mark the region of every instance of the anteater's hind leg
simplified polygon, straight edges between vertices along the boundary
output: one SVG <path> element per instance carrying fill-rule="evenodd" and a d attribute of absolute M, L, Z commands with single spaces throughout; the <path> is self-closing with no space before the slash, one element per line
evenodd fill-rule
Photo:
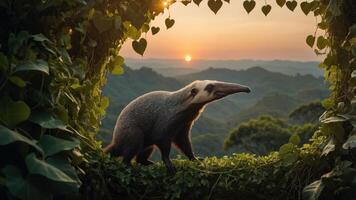
<path fill-rule="evenodd" d="M 154 163 L 150 160 L 149 159 L 154 149 L 154 147 L 152 146 L 150 146 L 146 148 L 137 155 L 136 158 L 137 163 L 139 163 L 143 165 L 150 165 Z"/>
<path fill-rule="evenodd" d="M 136 129 L 127 130 L 126 128 L 125 132 L 125 136 L 124 134 L 117 138 L 118 140 L 118 145 L 122 151 L 121 154 L 123 158 L 123 163 L 127 166 L 131 166 L 131 161 L 138 153 L 142 151 L 143 143 L 143 139 L 144 135 L 140 129 L 134 128 Z"/>

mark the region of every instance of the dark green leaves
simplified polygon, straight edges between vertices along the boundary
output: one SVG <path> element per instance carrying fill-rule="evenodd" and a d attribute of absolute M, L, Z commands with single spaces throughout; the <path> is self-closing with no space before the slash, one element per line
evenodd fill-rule
<path fill-rule="evenodd" d="M 254 0 L 250 0 L 249 2 L 249 0 L 245 0 L 243 4 L 243 6 L 245 9 L 247 13 L 249 13 L 253 10 L 256 5 L 256 2 Z"/>
<path fill-rule="evenodd" d="M 49 70 L 48 63 L 46 61 L 39 59 L 38 60 L 32 61 L 27 61 L 23 63 L 16 66 L 14 72 L 29 71 L 37 71 L 42 72 L 48 75 L 49 74 Z"/>
<path fill-rule="evenodd" d="M 22 122 L 27 120 L 30 115 L 31 111 L 27 104 L 25 102 L 21 101 L 13 101 L 10 97 L 6 96 L 3 96 L 0 100 L 0 121 L 6 125 L 12 127 Z"/>
<path fill-rule="evenodd" d="M 220 9 L 222 7 L 223 3 L 221 0 L 208 0 L 208 6 L 216 15 L 217 13 Z"/>
<path fill-rule="evenodd" d="M 141 55 L 143 56 L 145 50 L 147 46 L 147 42 L 146 39 L 142 38 L 138 41 L 134 41 L 132 42 L 132 46 L 135 51 L 136 52 Z"/>
<path fill-rule="evenodd" d="M 113 27 L 113 19 L 110 18 L 100 12 L 95 12 L 95 15 L 94 15 L 92 20 L 94 25 L 100 34 L 101 33 L 102 33 L 109 30 Z"/>
<path fill-rule="evenodd" d="M 66 127 L 66 125 L 60 120 L 54 117 L 53 114 L 48 113 L 44 112 L 37 112 L 32 114 L 29 120 L 39 125 L 44 128 L 53 129 L 60 129 L 65 131 L 69 131 Z"/>
<path fill-rule="evenodd" d="M 123 70 L 122 66 L 124 63 L 124 58 L 121 56 L 116 56 L 110 64 L 112 65 L 112 69 L 114 69 L 110 72 L 115 75 L 120 75 L 124 73 L 124 68 Z"/>
<path fill-rule="evenodd" d="M 312 5 L 313 4 L 309 4 L 306 0 L 304 3 L 303 1 L 300 5 L 301 9 L 305 15 L 309 15 L 307 14 L 311 11 Z"/>
<path fill-rule="evenodd" d="M 44 161 L 39 159 L 32 153 L 33 154 L 29 154 L 26 158 L 26 165 L 28 169 L 31 174 L 36 174 L 41 175 L 45 177 L 54 181 L 60 182 L 71 183 L 76 183 L 76 181 L 71 178 L 63 172 L 57 168 L 51 165 Z"/>
<path fill-rule="evenodd" d="M 318 49 L 322 50 L 323 49 L 327 46 L 328 42 L 329 41 L 322 36 L 319 36 L 317 40 L 317 45 Z"/>
<path fill-rule="evenodd" d="M 288 1 L 287 0 L 286 5 L 289 10 L 294 11 L 297 5 L 297 1 L 293 0 L 294 1 Z"/>
<path fill-rule="evenodd" d="M 271 10 L 272 9 L 271 5 L 264 5 L 261 9 L 264 15 L 267 16 Z"/>
<path fill-rule="evenodd" d="M 74 140 L 72 141 L 59 138 L 51 136 L 52 135 L 46 135 L 42 136 L 38 143 L 38 145 L 42 148 L 44 152 L 46 157 L 49 156 L 50 156 L 63 151 L 67 151 L 75 148 L 79 146 L 79 142 L 78 140 Z"/>
<path fill-rule="evenodd" d="M 21 88 L 25 87 L 26 85 L 26 81 L 25 81 L 21 78 L 17 76 L 10 76 L 9 78 L 9 82 L 10 81 L 14 84 Z"/>
<path fill-rule="evenodd" d="M 160 30 L 160 28 L 158 27 L 151 27 L 151 31 L 152 35 L 153 35 L 157 34 Z"/>
<path fill-rule="evenodd" d="M 0 71 L 3 72 L 4 72 L 8 69 L 9 65 L 7 57 L 1 52 L 0 53 Z"/>
<path fill-rule="evenodd" d="M 283 7 L 285 5 L 286 1 L 287 0 L 276 0 L 276 3 L 281 7 Z"/>
<path fill-rule="evenodd" d="M 21 142 L 31 146 L 38 150 L 39 152 L 43 153 L 42 149 L 38 146 L 35 142 L 19 133 L 18 133 L 7 128 L 1 125 L 0 126 L 0 145 L 7 145 L 16 142 Z"/>
<path fill-rule="evenodd" d="M 308 37 L 307 35 L 306 42 L 308 45 L 309 46 L 312 48 L 314 45 L 315 41 L 315 37 L 313 35 L 309 35 Z"/>
<path fill-rule="evenodd" d="M 166 18 L 165 21 L 166 28 L 169 29 L 170 28 L 174 25 L 175 21 L 174 19 Z"/>

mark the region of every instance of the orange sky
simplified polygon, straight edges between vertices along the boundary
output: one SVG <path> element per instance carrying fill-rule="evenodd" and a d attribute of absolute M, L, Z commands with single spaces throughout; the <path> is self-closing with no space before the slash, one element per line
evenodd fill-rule
<path fill-rule="evenodd" d="M 167 31 L 164 25 L 164 20 L 168 15 L 167 11 L 150 24 L 161 28 L 160 32 L 153 37 L 149 32 L 146 37 L 148 41 L 148 46 L 143 58 L 183 59 L 185 55 L 190 54 L 195 59 L 262 59 L 266 60 L 275 59 L 300 60 L 321 60 L 314 53 L 312 49 L 305 44 L 305 39 L 308 34 L 313 34 L 316 26 L 316 20 L 311 12 L 307 17 L 303 14 L 298 5 L 295 12 L 291 12 L 285 7 L 281 8 L 275 4 L 275 0 L 267 0 L 272 6 L 272 10 L 266 18 L 260 10 L 264 1 L 258 1 L 254 10 L 248 15 L 242 6 L 243 0 L 231 0 L 230 4 L 225 3 L 217 15 L 208 9 L 206 0 L 204 0 L 199 7 L 192 3 L 186 6 L 180 3 L 176 3 L 170 7 L 170 16 L 176 20 L 175 25 Z M 140 58 L 142 57 L 135 53 L 131 46 L 131 39 L 124 46 L 120 53 L 125 57 Z"/>

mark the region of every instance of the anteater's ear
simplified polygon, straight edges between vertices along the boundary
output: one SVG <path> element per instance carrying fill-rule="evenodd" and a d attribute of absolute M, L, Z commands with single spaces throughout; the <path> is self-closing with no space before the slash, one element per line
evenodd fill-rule
<path fill-rule="evenodd" d="M 191 96 L 196 96 L 198 92 L 198 89 L 196 88 L 192 88 L 190 94 L 191 92 Z"/>

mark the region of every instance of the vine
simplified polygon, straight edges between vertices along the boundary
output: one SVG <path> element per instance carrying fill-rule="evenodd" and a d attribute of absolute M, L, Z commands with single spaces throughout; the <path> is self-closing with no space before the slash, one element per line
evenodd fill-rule
<path fill-rule="evenodd" d="M 120 49 L 128 38 L 133 39 L 132 47 L 138 54 L 143 55 L 147 47 L 147 40 L 140 35 L 146 35 L 150 30 L 153 36 L 162 28 L 150 26 L 150 22 L 177 1 L 144 0 L 2 0 L 0 4 L 0 154 L 5 155 L 0 162 L 0 198 L 35 199 L 50 199 L 77 195 L 82 181 L 78 177 L 84 176 L 83 166 L 92 166 L 91 153 L 100 151 L 100 142 L 95 140 L 95 135 L 109 103 L 108 99 L 102 95 L 101 88 L 105 83 L 106 73 L 122 74 L 124 59 L 119 54 Z M 321 157 L 331 161 L 331 171 L 304 189 L 305 199 L 337 199 L 351 197 L 355 188 L 355 154 L 356 140 L 354 128 L 355 123 L 356 61 L 356 3 L 352 0 L 312 0 L 300 2 L 300 7 L 304 14 L 314 13 L 318 21 L 317 28 L 325 31 L 325 35 L 317 35 L 317 31 L 306 38 L 306 42 L 315 52 L 327 56 L 320 66 L 325 69 L 325 77 L 331 84 L 332 96 L 323 102 L 328 111 L 322 116 L 322 124 L 319 134 L 329 138 Z M 298 150 L 292 142 L 281 148 L 280 157 L 287 159 L 298 154 Z M 224 4 L 228 4 L 230 0 L 207 0 L 208 6 L 216 15 Z M 276 0 L 277 5 L 295 11 L 298 5 L 297 1 Z M 242 5 L 248 14 L 257 6 L 255 0 L 245 0 Z M 273 9 L 267 0 L 261 8 L 262 13 L 267 16 Z M 203 0 L 180 0 L 186 6 L 192 2 L 199 7 Z M 175 22 L 170 15 L 165 21 L 166 29 L 171 28 Z M 219 180 L 213 179 L 217 185 L 211 189 L 217 188 L 224 178 L 219 176 Z"/>

